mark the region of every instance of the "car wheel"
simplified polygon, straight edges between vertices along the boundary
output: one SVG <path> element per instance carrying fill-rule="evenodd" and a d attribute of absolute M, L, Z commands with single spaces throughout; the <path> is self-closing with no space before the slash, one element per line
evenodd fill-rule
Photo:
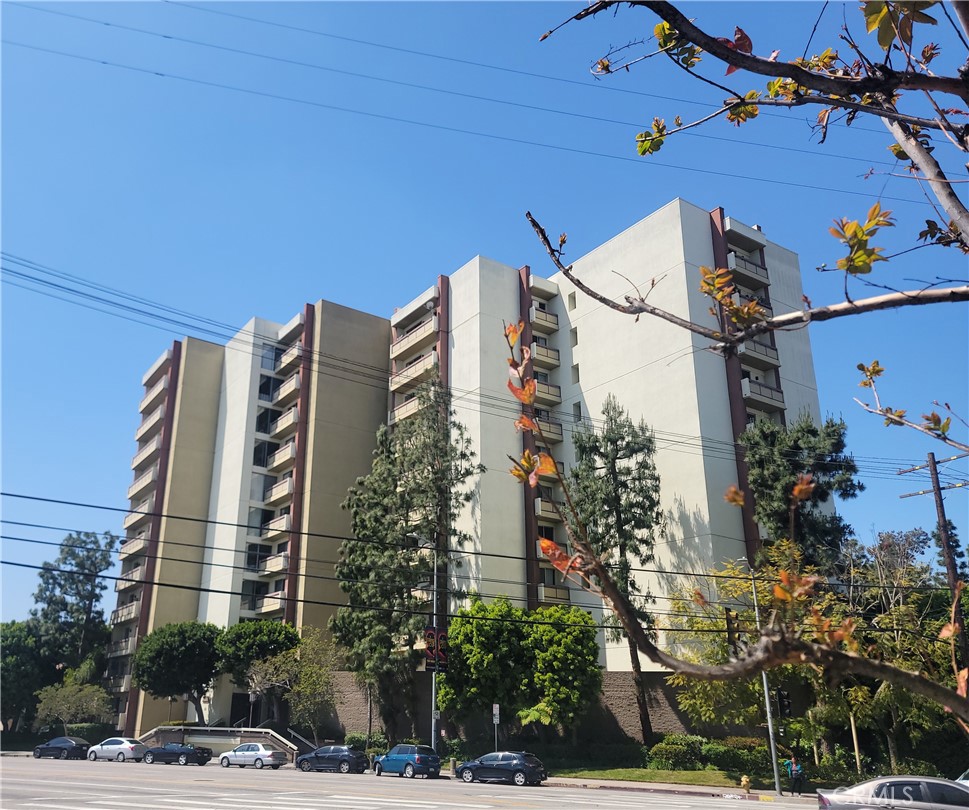
<path fill-rule="evenodd" d="M 154 763 L 155 759 L 153 753 L 147 752 L 144 757 L 144 762 L 149 765 Z"/>
<path fill-rule="evenodd" d="M 125 762 L 125 755 L 122 751 L 117 754 L 116 760 L 121 763 Z"/>
<path fill-rule="evenodd" d="M 407 763 L 404 769 L 403 774 L 405 778 L 411 779 L 415 776 L 415 771 L 414 767 L 411 763 Z"/>
<path fill-rule="evenodd" d="M 97 760 L 97 756 L 96 752 L 92 750 L 88 754 L 88 755 L 87 759 L 93 762 Z"/>
<path fill-rule="evenodd" d="M 472 783 L 475 777 L 473 771 L 470 769 L 465 769 L 460 773 L 460 777 L 464 783 Z"/>
<path fill-rule="evenodd" d="M 304 772 L 309 772 L 312 768 L 312 767 L 309 761 L 303 760 L 299 765 L 300 770 Z"/>
<path fill-rule="evenodd" d="M 200 766 L 204 766 L 208 763 L 209 759 L 197 759 L 197 765 Z"/>
<path fill-rule="evenodd" d="M 379 764 L 375 764 L 374 767 L 374 772 L 377 777 L 378 777 L 382 776 L 383 772 L 383 767 Z"/>
<path fill-rule="evenodd" d="M 281 767 L 278 765 L 273 765 L 271 766 L 272 770 L 277 770 Z"/>
<path fill-rule="evenodd" d="M 60 752 L 59 757 L 60 759 L 65 760 L 68 758 L 68 753 L 67 749 L 62 749 Z"/>
<path fill-rule="evenodd" d="M 220 759 L 220 763 L 221 767 L 225 768 L 229 768 L 230 766 L 230 762 L 228 758 L 227 757 L 223 757 Z"/>
<path fill-rule="evenodd" d="M 35 748 L 33 752 L 33 757 L 37 759 L 41 758 L 41 752 L 39 748 Z"/>
<path fill-rule="evenodd" d="M 350 771 L 350 763 L 347 761 L 341 761 L 338 767 L 340 773 L 344 774 L 348 774 Z"/>
<path fill-rule="evenodd" d="M 241 764 L 239 765 L 240 769 L 244 769 L 246 766 L 245 764 Z"/>
<path fill-rule="evenodd" d="M 180 754 L 178 758 L 178 765 L 185 766 L 188 762 L 188 758 L 186 754 Z"/>
<path fill-rule="evenodd" d="M 527 785 L 527 778 L 525 773 L 521 771 L 516 771 L 513 775 L 513 781 L 515 785 L 520 787 Z"/>
<path fill-rule="evenodd" d="M 254 767 L 257 769 L 261 769 L 265 766 L 262 760 L 257 758 L 254 763 Z"/>

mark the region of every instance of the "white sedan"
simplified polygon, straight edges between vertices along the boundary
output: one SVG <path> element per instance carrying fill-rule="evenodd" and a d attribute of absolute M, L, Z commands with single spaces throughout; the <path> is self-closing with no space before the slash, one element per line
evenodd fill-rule
<path fill-rule="evenodd" d="M 92 745 L 88 751 L 87 756 L 90 761 L 105 760 L 114 760 L 121 762 L 128 760 L 140 762 L 148 748 L 136 739 L 115 737 L 107 739 L 96 745 Z"/>
<path fill-rule="evenodd" d="M 227 768 L 233 765 L 243 768 L 250 764 L 257 769 L 268 766 L 275 770 L 289 762 L 287 754 L 282 751 L 274 749 L 262 743 L 246 743 L 236 747 L 232 750 L 224 753 L 220 757 L 220 763 L 222 767 Z"/>

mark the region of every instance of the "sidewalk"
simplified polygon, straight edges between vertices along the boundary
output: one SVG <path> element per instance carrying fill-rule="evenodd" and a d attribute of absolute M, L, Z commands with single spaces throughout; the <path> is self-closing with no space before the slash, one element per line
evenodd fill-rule
<path fill-rule="evenodd" d="M 704 796 L 765 802 L 782 801 L 816 807 L 817 799 L 816 793 L 806 793 L 799 797 L 792 797 L 786 790 L 783 797 L 778 797 L 773 790 L 753 790 L 748 794 L 739 788 L 729 788 L 661 783 L 557 777 L 552 776 L 543 784 L 551 786 L 559 786 L 575 788 L 586 788 L 594 790 L 613 790 L 631 792 L 656 793 L 671 795 Z"/>

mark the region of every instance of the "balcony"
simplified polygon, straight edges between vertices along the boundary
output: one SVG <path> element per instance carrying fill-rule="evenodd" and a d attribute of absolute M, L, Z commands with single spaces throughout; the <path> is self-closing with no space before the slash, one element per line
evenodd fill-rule
<path fill-rule="evenodd" d="M 427 289 L 391 315 L 390 321 L 393 328 L 399 331 L 404 330 L 412 324 L 425 318 L 428 313 L 436 309 L 438 305 L 439 292 L 436 284 Z"/>
<path fill-rule="evenodd" d="M 563 442 L 563 427 L 561 422 L 545 417 L 535 417 L 535 421 L 544 439 L 550 443 Z"/>
<path fill-rule="evenodd" d="M 153 507 L 153 499 L 150 498 L 143 501 L 129 513 L 125 517 L 122 525 L 125 530 L 129 530 L 147 522 L 150 518 Z"/>
<path fill-rule="evenodd" d="M 572 549 L 567 540 L 561 543 L 554 541 L 561 551 L 569 557 L 572 557 Z M 537 559 L 541 562 L 548 562 L 548 559 L 542 550 L 540 540 L 536 542 L 536 553 Z"/>
<path fill-rule="evenodd" d="M 783 392 L 780 390 L 750 379 L 742 379 L 742 391 L 745 404 L 749 406 L 763 411 L 774 412 L 786 409 Z"/>
<path fill-rule="evenodd" d="M 298 407 L 293 407 L 284 413 L 272 423 L 270 430 L 271 437 L 275 439 L 281 439 L 295 432 L 298 426 Z"/>
<path fill-rule="evenodd" d="M 544 334 L 552 334 L 558 330 L 558 316 L 552 313 L 537 307 L 532 307 L 530 318 L 533 331 Z"/>
<path fill-rule="evenodd" d="M 113 642 L 108 645 L 106 652 L 108 657 L 117 657 L 133 654 L 136 644 L 135 645 L 136 638 L 133 636 L 128 638 Z"/>
<path fill-rule="evenodd" d="M 142 377 L 142 385 L 146 387 L 152 386 L 160 378 L 161 374 L 168 370 L 169 362 L 172 357 L 172 349 L 170 348 L 164 351 L 149 368 Z"/>
<path fill-rule="evenodd" d="M 161 448 L 161 436 L 156 436 L 137 451 L 132 460 L 131 469 L 137 469 L 145 465 L 156 458 Z"/>
<path fill-rule="evenodd" d="M 273 398 L 272 403 L 275 406 L 283 407 L 296 401 L 298 397 L 300 389 L 300 378 L 299 374 L 294 374 L 281 385 Z"/>
<path fill-rule="evenodd" d="M 119 693 L 124 693 L 129 691 L 131 686 L 131 674 L 111 677 L 105 677 L 103 684 L 105 689 L 110 692 Z"/>
<path fill-rule="evenodd" d="M 284 611 L 286 604 L 286 600 L 284 595 L 280 594 L 269 594 L 256 598 L 254 611 L 260 615 L 264 615 Z"/>
<path fill-rule="evenodd" d="M 725 223 L 725 234 L 729 245 L 735 245 L 745 251 L 752 251 L 766 247 L 767 239 L 759 228 L 752 227 L 742 223 L 731 217 L 727 217 Z"/>
<path fill-rule="evenodd" d="M 140 601 L 134 601 L 116 609 L 111 613 L 110 622 L 113 626 L 119 624 L 138 618 L 140 611 Z"/>
<path fill-rule="evenodd" d="M 264 501 L 269 506 L 277 505 L 289 499 L 293 493 L 293 478 L 288 478 L 279 482 L 272 487 L 266 495 Z"/>
<path fill-rule="evenodd" d="M 285 376 L 297 367 L 303 356 L 303 348 L 302 344 L 298 343 L 291 346 L 284 352 L 276 363 L 275 372 L 281 376 Z"/>
<path fill-rule="evenodd" d="M 387 425 L 392 425 L 417 413 L 422 407 L 422 402 L 417 396 L 396 407 L 391 411 Z"/>
<path fill-rule="evenodd" d="M 277 472 L 292 466 L 296 458 L 296 442 L 290 442 L 278 450 L 268 459 L 267 469 L 273 472 Z"/>
<path fill-rule="evenodd" d="M 547 279 L 533 274 L 529 274 L 529 287 L 533 298 L 545 300 L 550 300 L 559 294 L 558 286 L 553 282 Z"/>
<path fill-rule="evenodd" d="M 558 502 L 554 502 L 550 500 L 541 498 L 536 498 L 534 502 L 535 506 L 535 513 L 538 518 L 549 521 L 560 522 L 561 518 L 555 506 L 560 508 L 564 505 Z"/>
<path fill-rule="evenodd" d="M 282 344 L 290 344 L 296 337 L 302 333 L 304 325 L 304 312 L 301 311 L 296 315 L 291 320 L 281 328 L 277 334 L 277 341 Z"/>
<path fill-rule="evenodd" d="M 764 312 L 764 316 L 768 318 L 773 317 L 773 310 L 771 304 L 767 298 L 762 296 L 758 296 L 754 294 L 745 294 L 741 292 L 733 295 L 733 302 L 739 306 L 749 303 L 756 303 Z"/>
<path fill-rule="evenodd" d="M 271 520 L 262 527 L 261 537 L 265 539 L 273 539 L 291 530 L 291 516 L 288 514 L 281 515 Z"/>
<path fill-rule="evenodd" d="M 141 422 L 136 430 L 135 439 L 141 441 L 151 437 L 160 431 L 164 423 L 165 411 L 164 403 L 153 412 Z"/>
<path fill-rule="evenodd" d="M 269 576 L 274 576 L 288 571 L 289 567 L 289 554 L 286 552 L 274 555 L 263 560 L 258 569 L 258 576 L 262 577 Z"/>
<path fill-rule="evenodd" d="M 768 285 L 770 281 L 767 268 L 734 252 L 729 252 L 727 266 L 732 273 L 734 281 L 746 284 L 756 289 Z"/>
<path fill-rule="evenodd" d="M 559 367 L 560 363 L 560 354 L 559 350 L 546 346 L 535 343 L 531 344 L 531 354 L 533 363 L 536 367 L 550 369 Z"/>
<path fill-rule="evenodd" d="M 139 412 L 143 413 L 148 413 L 152 411 L 166 399 L 169 378 L 166 375 L 153 385 L 147 392 L 139 404 Z"/>
<path fill-rule="evenodd" d="M 570 603 L 570 591 L 568 587 L 539 584 L 538 601 L 542 603 Z"/>
<path fill-rule="evenodd" d="M 145 570 L 145 566 L 138 566 L 130 570 L 121 574 L 115 583 L 115 590 L 119 592 L 138 585 L 141 585 L 144 578 Z"/>
<path fill-rule="evenodd" d="M 536 382 L 536 387 L 535 402 L 541 405 L 554 406 L 560 404 L 562 400 L 561 395 L 561 387 L 553 384 L 541 382 Z"/>
<path fill-rule="evenodd" d="M 540 472 L 539 474 L 540 478 L 551 480 L 557 480 L 557 476 L 551 472 Z M 560 475 L 564 476 L 565 472 L 564 463 L 556 461 L 555 465 Z"/>
<path fill-rule="evenodd" d="M 438 365 L 438 356 L 435 350 L 390 377 L 390 391 L 401 391 L 413 388 L 430 379 L 435 375 Z"/>
<path fill-rule="evenodd" d="M 148 471 L 137 478 L 129 487 L 127 493 L 128 500 L 133 500 L 145 495 L 148 489 L 154 486 L 157 479 L 158 471 L 158 466 L 154 464 Z"/>
<path fill-rule="evenodd" d="M 147 531 L 142 531 L 133 537 L 125 540 L 119 550 L 119 560 L 124 560 L 147 550 L 149 540 Z"/>
<path fill-rule="evenodd" d="M 394 341 L 390 350 L 390 359 L 396 359 L 426 348 L 436 343 L 439 326 L 438 316 L 433 316 Z"/>
<path fill-rule="evenodd" d="M 749 340 L 740 344 L 738 348 L 738 356 L 745 365 L 763 369 L 779 368 L 780 364 L 778 352 L 776 348 L 756 340 Z"/>

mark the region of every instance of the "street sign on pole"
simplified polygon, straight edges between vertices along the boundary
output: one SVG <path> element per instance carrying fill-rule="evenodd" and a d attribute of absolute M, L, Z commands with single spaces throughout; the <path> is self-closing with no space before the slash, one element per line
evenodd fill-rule
<path fill-rule="evenodd" d="M 498 725 L 500 721 L 500 706 L 496 702 L 493 706 L 493 724 Z"/>

